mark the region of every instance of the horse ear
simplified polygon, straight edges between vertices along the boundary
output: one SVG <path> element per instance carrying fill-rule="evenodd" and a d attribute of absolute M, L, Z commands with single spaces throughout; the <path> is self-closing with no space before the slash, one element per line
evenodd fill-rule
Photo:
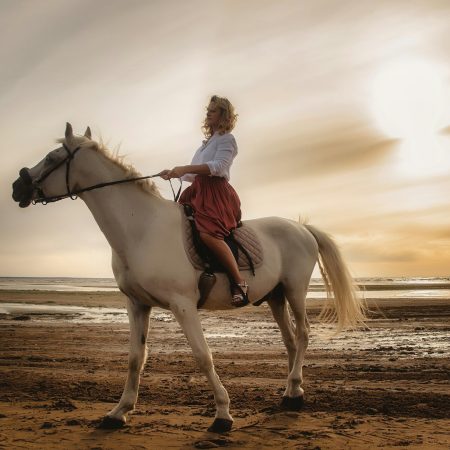
<path fill-rule="evenodd" d="M 84 136 L 88 138 L 88 139 L 92 139 L 90 127 L 88 126 L 85 132 Z"/>
<path fill-rule="evenodd" d="M 65 135 L 66 140 L 69 141 L 73 138 L 73 130 L 71 124 L 68 122 L 66 122 L 66 126 Z"/>

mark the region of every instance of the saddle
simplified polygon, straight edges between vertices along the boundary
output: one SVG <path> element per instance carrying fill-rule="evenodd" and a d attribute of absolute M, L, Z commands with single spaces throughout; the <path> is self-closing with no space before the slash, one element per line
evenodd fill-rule
<path fill-rule="evenodd" d="M 199 300 L 198 307 L 200 308 L 204 303 L 215 282 L 215 272 L 221 273 L 226 271 L 221 263 L 203 242 L 197 229 L 194 218 L 194 212 L 191 206 L 187 204 L 183 204 L 185 214 L 183 231 L 185 248 L 189 259 L 195 269 L 204 270 L 199 281 L 199 287 L 201 296 Z M 249 227 L 240 222 L 237 228 L 232 231 L 224 240 L 230 248 L 236 260 L 240 270 L 250 270 L 255 276 L 255 270 L 263 263 L 263 253 L 261 244 L 255 232 Z"/>

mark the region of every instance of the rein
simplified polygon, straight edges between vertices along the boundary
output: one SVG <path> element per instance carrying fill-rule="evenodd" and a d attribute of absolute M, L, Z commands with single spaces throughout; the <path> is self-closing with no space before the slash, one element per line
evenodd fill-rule
<path fill-rule="evenodd" d="M 107 182 L 100 183 L 72 191 L 69 184 L 70 178 L 70 165 L 75 155 L 80 149 L 78 146 L 72 153 L 65 143 L 62 144 L 64 148 L 69 155 L 37 180 L 35 182 L 39 198 L 33 200 L 32 204 L 40 203 L 44 205 L 67 198 L 71 198 L 71 200 L 76 200 L 81 193 L 109 186 L 127 183 L 156 177 L 160 175 L 160 173 L 146 176 L 132 178 L 128 178 Z M 44 180 L 54 171 L 66 162 L 66 183 L 67 193 L 64 194 L 46 197 L 39 185 Z M 175 202 L 177 202 L 181 193 L 182 181 L 180 177 L 180 186 L 176 194 L 170 179 L 169 180 Z"/>

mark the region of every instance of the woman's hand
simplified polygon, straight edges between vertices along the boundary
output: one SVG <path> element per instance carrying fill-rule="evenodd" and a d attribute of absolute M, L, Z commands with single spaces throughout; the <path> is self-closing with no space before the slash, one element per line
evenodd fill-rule
<path fill-rule="evenodd" d="M 159 175 L 162 179 L 168 180 L 172 178 L 180 178 L 185 174 L 187 173 L 185 166 L 177 166 L 170 170 L 166 169 L 160 172 Z"/>
<path fill-rule="evenodd" d="M 170 170 L 166 169 L 162 171 L 158 174 L 158 175 L 165 180 L 168 180 L 169 179 L 168 175 L 170 172 Z"/>

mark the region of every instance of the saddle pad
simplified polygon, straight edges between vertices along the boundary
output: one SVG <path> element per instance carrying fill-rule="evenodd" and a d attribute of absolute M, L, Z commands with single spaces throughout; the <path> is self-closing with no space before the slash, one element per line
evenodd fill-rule
<path fill-rule="evenodd" d="M 253 262 L 255 269 L 261 265 L 263 261 L 263 253 L 261 244 L 255 232 L 249 227 L 244 224 L 242 226 L 234 230 L 233 234 L 237 242 L 239 242 L 248 252 Z M 183 215 L 184 228 L 183 226 L 184 241 L 186 252 L 191 262 L 196 269 L 201 270 L 205 268 L 203 261 L 197 252 L 194 245 L 192 231 L 190 222 L 184 214 Z M 238 265 L 240 270 L 250 270 L 250 266 L 247 258 L 243 252 L 239 249 Z"/>

